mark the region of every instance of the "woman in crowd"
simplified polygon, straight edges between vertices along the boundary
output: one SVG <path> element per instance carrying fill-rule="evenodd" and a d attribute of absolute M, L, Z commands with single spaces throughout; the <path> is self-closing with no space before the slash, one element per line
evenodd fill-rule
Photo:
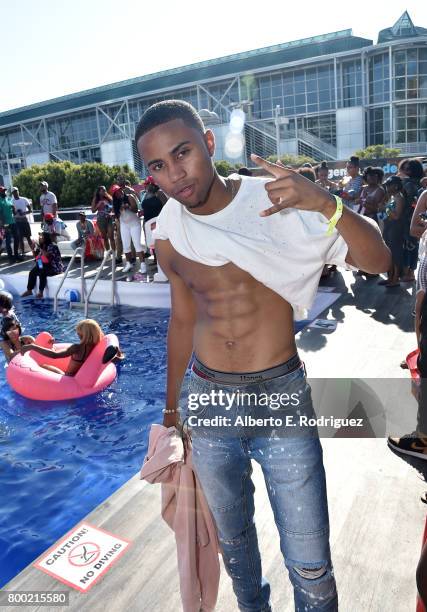
<path fill-rule="evenodd" d="M 342 188 L 340 195 L 345 204 L 357 212 L 359 206 L 356 203 L 360 195 L 362 189 L 363 181 L 362 175 L 360 173 L 360 169 L 359 158 L 356 156 L 351 156 L 346 165 L 347 175 L 349 176 L 339 183 Z"/>
<path fill-rule="evenodd" d="M 316 183 L 320 186 L 329 191 L 333 191 L 337 190 L 337 184 L 329 180 L 328 175 L 329 177 L 329 169 L 325 160 L 317 168 L 317 178 Z"/>
<path fill-rule="evenodd" d="M 98 227 L 104 242 L 105 249 L 109 251 L 110 247 L 114 252 L 116 249 L 114 234 L 114 215 L 112 199 L 105 186 L 99 186 L 94 195 L 91 207 L 93 213 L 97 213 L 97 227 Z"/>
<path fill-rule="evenodd" d="M 92 221 L 86 218 L 86 214 L 85 211 L 79 211 L 79 219 L 76 225 L 77 232 L 79 237 L 71 243 L 71 246 L 74 250 L 83 245 L 85 241 L 89 239 L 95 235 L 95 230 Z"/>
<path fill-rule="evenodd" d="M 33 254 L 35 261 L 34 267 L 30 270 L 28 280 L 27 289 L 22 295 L 22 297 L 32 296 L 36 283 L 39 276 L 39 290 L 36 296 L 39 299 L 43 297 L 43 293 L 46 286 L 48 276 L 53 276 L 62 273 L 64 269 L 59 249 L 57 245 L 53 242 L 50 234 L 42 232 L 39 236 L 39 245 L 34 245 Z"/>
<path fill-rule="evenodd" d="M 359 206 L 358 212 L 363 215 L 372 219 L 378 224 L 378 218 L 377 216 L 379 207 L 384 201 L 385 195 L 385 191 L 381 185 L 384 177 L 384 173 L 382 169 L 378 167 L 373 167 L 369 166 L 365 171 L 363 175 L 363 179 L 367 184 L 363 187 L 358 200 Z"/>
<path fill-rule="evenodd" d="M 418 239 L 410 233 L 410 227 L 419 192 L 421 186 L 420 182 L 424 175 L 422 163 L 416 159 L 410 159 L 401 161 L 399 168 L 399 175 L 402 179 L 403 185 L 403 193 L 405 200 L 404 218 L 405 226 L 405 236 L 403 269 L 403 273 L 401 279 L 404 282 L 413 282 L 415 279 L 415 272 L 418 262 Z"/>
<path fill-rule="evenodd" d="M 2 319 L 0 334 L 0 344 L 7 362 L 11 361 L 15 355 L 19 353 L 24 346 L 34 343 L 34 338 L 31 336 L 22 336 L 22 330 L 19 321 L 13 316 L 7 316 Z"/>
<path fill-rule="evenodd" d="M 381 210 L 385 212 L 384 222 L 383 237 L 392 254 L 392 267 L 388 274 L 387 280 L 382 280 L 378 283 L 389 287 L 395 287 L 400 285 L 399 278 L 403 262 L 404 223 L 403 217 L 405 202 L 403 194 L 403 187 L 402 180 L 396 176 L 391 176 L 385 181 L 386 195 L 386 204 L 380 205 Z"/>
<path fill-rule="evenodd" d="M 141 220 L 138 214 L 138 205 L 136 197 L 133 193 L 125 193 L 124 189 L 116 184 L 113 195 L 119 209 L 120 221 L 120 228 L 121 238 L 127 262 L 122 272 L 128 273 L 132 268 L 132 260 L 131 245 L 133 244 L 137 255 L 140 261 L 140 273 L 145 273 L 147 270 L 145 262 L 144 248 L 141 243 Z"/>
<path fill-rule="evenodd" d="M 75 376 L 89 356 L 93 349 L 103 338 L 104 334 L 98 323 L 92 319 L 86 319 L 79 322 L 76 327 L 76 332 L 80 340 L 78 344 L 72 344 L 65 349 L 56 351 L 34 344 L 24 346 L 19 350 L 23 354 L 31 350 L 37 352 L 45 357 L 56 359 L 71 357 L 66 371 L 65 372 L 58 367 L 46 364 L 40 366 L 53 372 L 67 376 Z M 103 363 L 113 360 L 120 360 L 124 358 L 124 355 L 118 347 L 109 346 L 104 355 Z"/>

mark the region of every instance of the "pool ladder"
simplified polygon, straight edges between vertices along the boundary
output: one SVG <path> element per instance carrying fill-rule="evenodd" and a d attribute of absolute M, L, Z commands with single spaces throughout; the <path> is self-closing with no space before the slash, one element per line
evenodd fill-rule
<path fill-rule="evenodd" d="M 81 247 L 78 247 L 74 252 L 66 269 L 59 285 L 56 291 L 54 299 L 54 312 L 57 313 L 58 307 L 59 294 L 72 267 L 77 256 L 80 255 L 81 259 L 80 266 L 81 294 L 81 301 L 77 304 L 84 307 L 85 317 L 87 318 L 89 306 L 89 301 L 98 280 L 108 258 L 111 256 L 112 269 L 111 278 L 111 293 L 110 304 L 112 307 L 115 303 L 115 289 L 116 261 L 115 252 L 111 249 L 105 252 L 101 263 L 97 270 L 95 277 L 88 291 L 87 292 L 85 287 L 84 266 L 85 258 L 84 260 L 85 244 Z"/>

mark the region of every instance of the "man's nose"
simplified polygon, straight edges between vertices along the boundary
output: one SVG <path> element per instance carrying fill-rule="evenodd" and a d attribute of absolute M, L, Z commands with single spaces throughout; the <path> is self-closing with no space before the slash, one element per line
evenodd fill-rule
<path fill-rule="evenodd" d="M 173 163 L 169 165 L 169 178 L 172 183 L 175 183 L 183 179 L 186 175 L 185 169 L 181 164 L 175 163 Z"/>

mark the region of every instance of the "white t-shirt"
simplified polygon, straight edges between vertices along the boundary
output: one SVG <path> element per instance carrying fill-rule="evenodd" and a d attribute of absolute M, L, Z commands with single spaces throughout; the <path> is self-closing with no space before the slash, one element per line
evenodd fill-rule
<path fill-rule="evenodd" d="M 40 197 L 40 203 L 42 211 L 44 215 L 49 213 L 53 214 L 53 205 L 58 203 L 57 202 L 56 196 L 53 192 L 47 191 L 46 193 L 42 193 Z"/>
<path fill-rule="evenodd" d="M 24 213 L 28 211 L 28 206 L 29 208 L 30 203 L 28 199 L 23 197 L 19 197 L 18 199 L 13 198 L 12 203 L 16 211 L 19 211 Z M 19 219 L 23 219 L 27 218 L 27 215 L 23 216 L 18 216 Z"/>
<path fill-rule="evenodd" d="M 175 250 L 188 259 L 209 266 L 221 266 L 231 262 L 280 295 L 293 307 L 296 320 L 305 317 L 314 300 L 324 265 L 328 263 L 350 268 L 345 261 L 348 250 L 347 244 L 335 228 L 332 235 L 326 235 L 328 220 L 320 213 L 295 209 L 288 209 L 267 217 L 260 217 L 259 212 L 272 206 L 264 186 L 269 179 L 233 175 L 242 181 L 239 190 L 230 204 L 218 212 L 210 215 L 195 215 L 173 198 L 168 199 L 159 216 L 154 234 L 156 239 L 169 239 Z"/>

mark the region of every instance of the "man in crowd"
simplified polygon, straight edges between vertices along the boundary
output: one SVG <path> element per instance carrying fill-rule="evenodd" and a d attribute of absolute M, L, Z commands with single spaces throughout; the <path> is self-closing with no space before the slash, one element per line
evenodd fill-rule
<path fill-rule="evenodd" d="M 51 235 L 53 242 L 58 242 L 69 241 L 71 238 L 69 233 L 66 228 L 66 224 L 61 220 L 56 217 L 51 213 L 46 213 L 44 216 L 44 223 L 42 223 L 42 231 Z"/>
<path fill-rule="evenodd" d="M 255 156 L 252 160 L 275 178 L 219 177 L 212 162 L 215 148 L 214 134 L 205 128 L 194 107 L 182 101 L 166 100 L 148 108 L 136 129 L 136 142 L 140 155 L 156 183 L 170 197 L 158 219 L 155 244 L 159 263 L 170 280 L 172 305 L 168 334 L 168 369 L 164 426 L 179 426 L 178 401 L 182 380 L 191 356 L 194 352 L 188 399 L 236 389 L 253 397 L 294 392 L 300 413 L 314 414 L 304 368 L 296 351 L 292 311 L 311 307 L 324 264 L 351 265 L 374 273 L 389 269 L 390 254 L 374 224 L 343 205 L 341 201 L 299 174 Z M 193 464 L 215 520 L 225 567 L 231 578 L 240 610 L 270 611 L 270 587 L 263 578 L 254 519 L 254 486 L 251 479 L 251 459 L 256 459 L 262 466 L 280 538 L 281 548 L 293 587 L 296 609 L 336 612 L 338 603 L 329 545 L 329 524 L 322 450 L 317 433 L 297 426 L 282 437 L 259 434 L 236 425 L 234 436 L 201 423 L 193 428 Z M 186 414 L 197 417 L 229 417 L 276 413 L 268 407 L 232 405 L 228 410 L 214 401 L 187 408 Z M 289 414 L 297 416 L 296 408 L 289 407 Z"/>
<path fill-rule="evenodd" d="M 42 219 L 47 214 L 51 214 L 55 217 L 57 217 L 58 207 L 56 195 L 52 192 L 48 190 L 49 184 L 45 181 L 40 182 L 40 189 L 41 193 L 40 198 L 40 203 L 42 215 Z"/>
<path fill-rule="evenodd" d="M 20 196 L 18 187 L 12 187 L 13 206 L 15 211 L 15 219 L 19 248 L 21 256 L 25 256 L 24 238 L 27 242 L 31 251 L 32 249 L 31 227 L 27 216 L 32 213 L 32 207 L 30 202 L 27 198 Z"/>
<path fill-rule="evenodd" d="M 20 260 L 18 250 L 18 237 L 14 214 L 14 208 L 11 200 L 7 196 L 7 191 L 4 186 L 0 186 L 0 226 L 3 227 L 9 261 L 10 264 Z M 11 244 L 13 240 L 13 253 Z"/>

